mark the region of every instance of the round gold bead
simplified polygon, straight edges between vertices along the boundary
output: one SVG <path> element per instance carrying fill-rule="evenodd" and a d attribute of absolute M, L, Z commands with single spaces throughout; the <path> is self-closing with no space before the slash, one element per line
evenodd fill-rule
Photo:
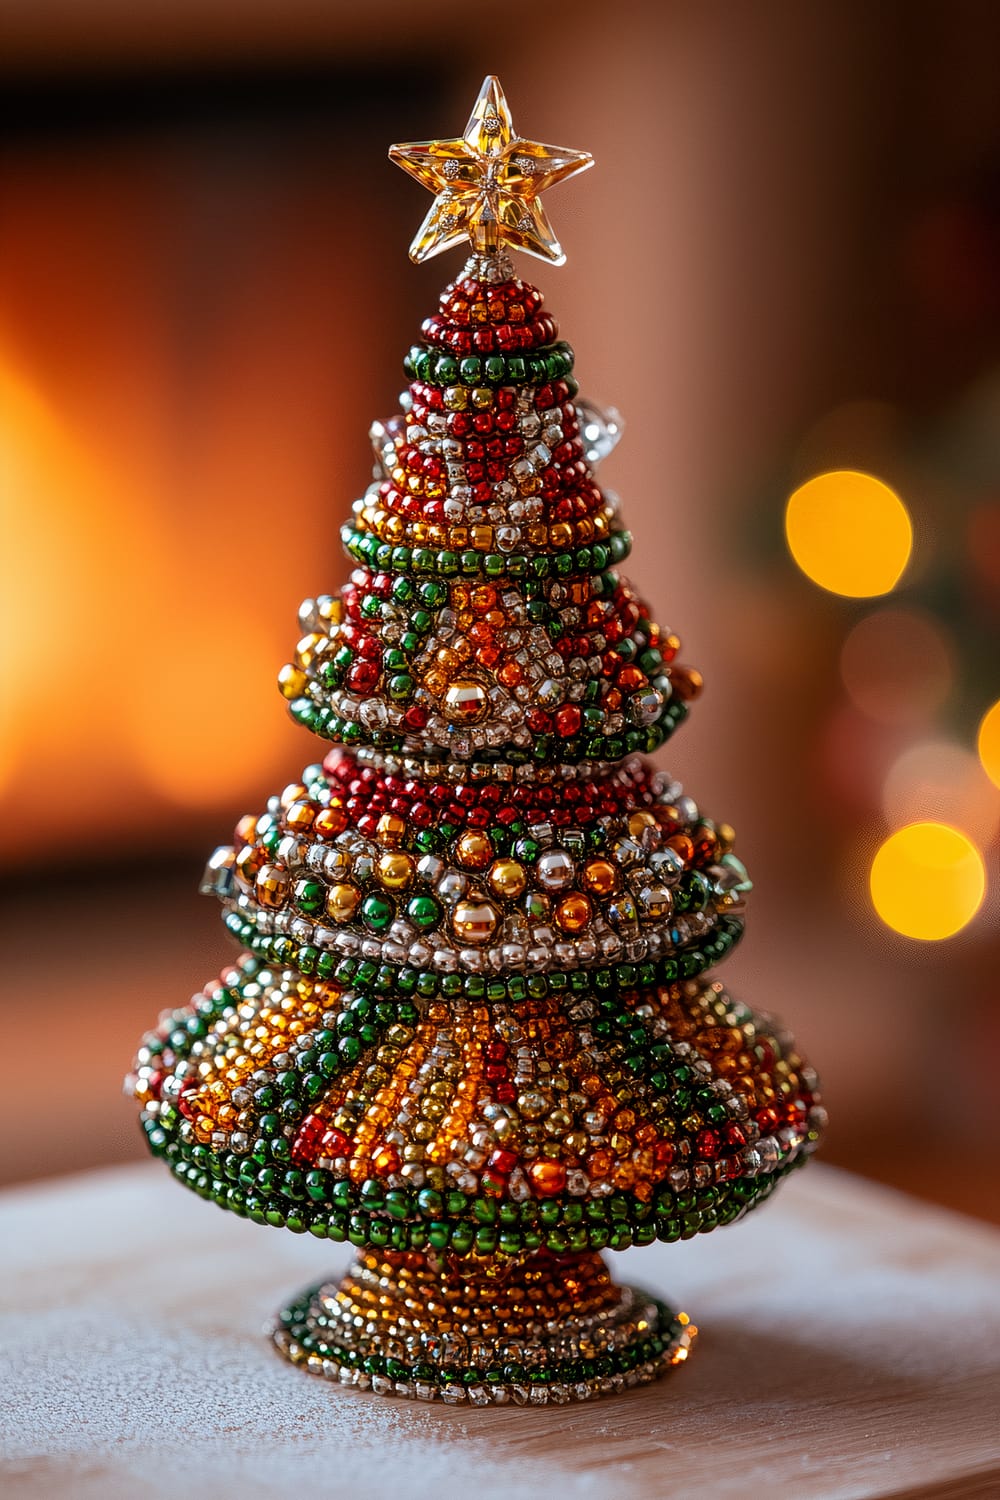
<path fill-rule="evenodd" d="M 610 861 L 601 859 L 593 859 L 586 864 L 583 871 L 583 881 L 587 888 L 597 896 L 605 896 L 613 892 L 617 884 L 618 878 L 616 868 Z"/>
<path fill-rule="evenodd" d="M 255 884 L 257 899 L 262 906 L 271 909 L 282 907 L 286 903 L 290 886 L 289 876 L 285 870 L 273 865 L 264 865 L 257 875 Z"/>
<path fill-rule="evenodd" d="M 455 845 L 456 858 L 463 867 L 478 870 L 485 869 L 491 862 L 493 855 L 493 847 L 487 835 L 480 830 L 470 829 L 462 833 Z"/>
<path fill-rule="evenodd" d="M 447 689 L 444 696 L 444 710 L 447 717 L 451 722 L 459 724 L 474 724 L 479 722 L 489 714 L 489 697 L 487 689 L 484 684 L 472 678 L 461 678 L 454 681 Z"/>
<path fill-rule="evenodd" d="M 383 854 L 379 859 L 377 866 L 377 875 L 381 884 L 390 890 L 399 890 L 409 885 L 413 877 L 414 867 L 413 860 L 403 851 L 393 850 Z"/>
<path fill-rule="evenodd" d="M 562 930 L 568 933 L 576 933 L 582 931 L 587 925 L 591 916 L 591 905 L 588 897 L 582 893 L 574 892 L 563 899 L 555 909 L 555 921 Z"/>
<path fill-rule="evenodd" d="M 314 658 L 317 648 L 327 637 L 313 632 L 302 637 L 296 645 L 295 654 L 299 667 L 308 668 Z"/>
<path fill-rule="evenodd" d="M 513 900 L 520 896 L 525 889 L 527 881 L 526 871 L 522 865 L 515 860 L 503 859 L 495 862 L 490 869 L 488 879 L 494 894 L 504 900 Z"/>
<path fill-rule="evenodd" d="M 237 877 L 246 887 L 252 886 L 261 868 L 266 862 L 266 854 L 262 847 L 248 842 L 238 853 L 235 860 L 235 866 Z"/>
<path fill-rule="evenodd" d="M 379 818 L 376 830 L 376 837 L 381 844 L 396 845 L 400 843 L 406 832 L 407 826 L 405 820 L 396 813 L 385 813 Z"/>
<path fill-rule="evenodd" d="M 299 667 L 289 663 L 282 667 L 278 675 L 278 685 L 283 696 L 289 701 L 299 697 L 304 693 L 307 682 L 306 673 Z"/>
<path fill-rule="evenodd" d="M 361 898 L 361 893 L 354 885 L 343 883 L 332 886 L 327 894 L 326 907 L 328 915 L 336 922 L 347 922 L 352 918 Z"/>
<path fill-rule="evenodd" d="M 657 820 L 653 814 L 645 809 L 630 813 L 627 822 L 628 830 L 631 837 L 639 838 L 646 829 L 657 826 Z"/>
<path fill-rule="evenodd" d="M 483 945 L 491 939 L 496 929 L 498 921 L 498 911 L 487 901 L 462 901 L 455 907 L 451 920 L 454 933 L 461 941 L 474 945 Z"/>

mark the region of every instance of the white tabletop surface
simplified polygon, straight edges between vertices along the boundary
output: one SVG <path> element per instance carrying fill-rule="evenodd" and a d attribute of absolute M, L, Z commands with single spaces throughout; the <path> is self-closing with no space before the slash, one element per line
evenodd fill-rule
<path fill-rule="evenodd" d="M 351 1250 L 236 1220 L 175 1185 L 163 1168 L 151 1163 L 58 1180 L 0 1195 L 0 1363 L 2 1367 L 0 1494 L 44 1500 L 277 1500 L 355 1496 L 369 1500 L 436 1500 L 469 1493 L 482 1500 L 634 1500 L 642 1497 L 837 1500 L 859 1497 L 966 1500 L 1000 1496 L 1000 1233 L 814 1163 L 740 1225 L 674 1246 L 654 1246 L 612 1257 L 614 1273 L 664 1294 L 689 1312 L 702 1330 L 691 1360 L 656 1385 L 584 1406 L 456 1411 L 334 1388 L 280 1361 L 260 1334 L 263 1321 L 291 1292 L 344 1266 Z"/>

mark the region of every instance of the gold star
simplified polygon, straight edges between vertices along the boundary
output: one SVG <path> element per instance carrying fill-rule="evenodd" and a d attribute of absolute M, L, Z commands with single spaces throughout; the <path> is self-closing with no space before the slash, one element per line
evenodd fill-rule
<path fill-rule="evenodd" d="M 409 256 L 419 264 L 468 238 L 476 252 L 494 253 L 507 243 L 539 258 L 561 264 L 566 260 L 539 199 L 540 194 L 555 184 L 594 165 L 591 154 L 524 140 L 515 135 L 507 102 L 496 77 L 486 77 L 463 136 L 441 141 L 397 143 L 389 148 L 389 158 L 437 196 L 410 247 Z"/>

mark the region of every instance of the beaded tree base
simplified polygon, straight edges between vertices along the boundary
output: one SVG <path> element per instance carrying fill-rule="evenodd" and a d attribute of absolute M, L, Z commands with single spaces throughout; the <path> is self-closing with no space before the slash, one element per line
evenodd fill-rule
<path fill-rule="evenodd" d="M 548 1405 L 590 1400 L 651 1381 L 686 1358 L 697 1331 L 688 1318 L 636 1288 L 616 1286 L 598 1252 L 554 1256 L 544 1251 L 498 1269 L 422 1253 L 365 1250 L 341 1281 L 311 1289 L 281 1313 L 270 1331 L 277 1349 L 294 1364 L 329 1380 L 382 1394 L 454 1405 Z"/>

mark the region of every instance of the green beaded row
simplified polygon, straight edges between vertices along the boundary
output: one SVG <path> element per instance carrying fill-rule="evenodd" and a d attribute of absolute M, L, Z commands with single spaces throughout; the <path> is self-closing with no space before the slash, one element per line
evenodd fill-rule
<path fill-rule="evenodd" d="M 743 922 L 733 917 L 718 918 L 712 940 L 678 950 L 677 957 L 664 957 L 644 963 L 629 963 L 592 970 L 561 971 L 526 975 L 510 974 L 487 978 L 473 974 L 446 975 L 405 966 L 339 957 L 288 937 L 257 933 L 254 924 L 238 911 L 227 912 L 223 920 L 229 932 L 263 962 L 296 968 L 302 973 L 382 996 L 389 994 L 451 999 L 462 996 L 471 1001 L 501 1002 L 543 998 L 550 994 L 572 996 L 674 982 L 695 977 L 722 960 L 743 935 Z"/>
<path fill-rule="evenodd" d="M 560 341 L 528 352 L 506 354 L 497 352 L 482 356 L 474 355 L 459 357 L 426 345 L 413 345 L 404 359 L 404 370 L 408 379 L 443 388 L 459 386 L 469 387 L 540 386 L 569 377 L 574 367 L 574 352 L 568 343 Z"/>
<path fill-rule="evenodd" d="M 611 533 L 607 540 L 583 545 L 573 551 L 555 553 L 507 554 L 465 550 L 460 552 L 394 544 L 381 540 L 372 533 L 358 531 L 347 522 L 340 530 L 344 552 L 354 561 L 381 572 L 426 574 L 444 577 L 471 577 L 481 573 L 490 579 L 567 578 L 581 574 L 598 573 L 628 558 L 632 547 L 632 534 L 625 529 Z"/>
<path fill-rule="evenodd" d="M 655 1362 L 676 1346 L 685 1326 L 668 1305 L 650 1297 L 656 1313 L 656 1330 L 640 1341 L 598 1356 L 528 1368 L 515 1361 L 484 1370 L 468 1366 L 441 1366 L 421 1361 L 410 1366 L 391 1356 L 369 1355 L 360 1350 L 346 1349 L 314 1332 L 311 1319 L 313 1291 L 308 1292 L 280 1313 L 278 1321 L 307 1354 L 313 1354 L 374 1377 L 382 1376 L 398 1382 L 419 1383 L 444 1387 L 455 1384 L 466 1386 L 538 1385 L 587 1383 L 629 1373 L 636 1368 Z"/>
<path fill-rule="evenodd" d="M 624 1249 L 660 1241 L 673 1243 L 730 1223 L 770 1194 L 784 1175 L 807 1158 L 798 1155 L 766 1178 L 741 1177 L 724 1184 L 683 1193 L 662 1189 L 652 1204 L 618 1192 L 605 1199 L 532 1199 L 517 1205 L 483 1196 L 471 1197 L 457 1192 L 442 1194 L 442 1218 L 406 1220 L 402 1203 L 392 1209 L 388 1200 L 413 1196 L 372 1179 L 358 1187 L 340 1180 L 333 1207 L 311 1201 L 319 1187 L 314 1172 L 288 1167 L 281 1173 L 279 1189 L 276 1170 L 250 1157 L 177 1140 L 167 1125 L 151 1119 L 145 1126 L 150 1151 L 164 1159 L 177 1179 L 204 1198 L 253 1221 L 341 1243 L 403 1251 L 449 1250 L 453 1253 L 511 1257 L 543 1249 L 555 1254 Z M 369 1189 L 385 1195 L 379 1209 L 350 1206 Z"/>

